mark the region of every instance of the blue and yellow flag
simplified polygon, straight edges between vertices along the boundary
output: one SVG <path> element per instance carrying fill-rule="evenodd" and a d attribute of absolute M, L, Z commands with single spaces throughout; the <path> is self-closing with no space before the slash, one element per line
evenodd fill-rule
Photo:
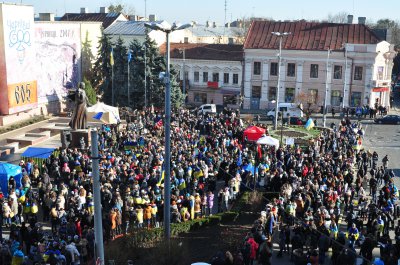
<path fill-rule="evenodd" d="M 315 127 L 315 125 L 312 119 L 313 118 L 309 118 L 306 123 L 305 125 L 305 129 L 308 130 L 313 129 L 311 128 Z"/>
<path fill-rule="evenodd" d="M 110 65 L 113 66 L 114 64 L 113 49 L 114 48 L 111 48 L 110 57 Z"/>

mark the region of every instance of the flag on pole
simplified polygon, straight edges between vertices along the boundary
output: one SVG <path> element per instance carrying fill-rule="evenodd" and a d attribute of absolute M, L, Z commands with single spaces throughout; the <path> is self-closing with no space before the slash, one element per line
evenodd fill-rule
<path fill-rule="evenodd" d="M 128 63 L 130 63 L 132 59 L 132 51 L 130 50 L 128 50 L 128 56 L 127 60 L 128 58 Z"/>
<path fill-rule="evenodd" d="M 96 113 L 93 117 L 93 119 L 101 120 L 102 116 L 103 116 L 103 112 L 100 112 Z"/>
<path fill-rule="evenodd" d="M 313 129 L 311 128 L 315 127 L 315 125 L 312 119 L 313 118 L 309 118 L 306 123 L 305 125 L 305 129 L 308 130 Z"/>
<path fill-rule="evenodd" d="M 110 63 L 112 67 L 114 64 L 113 49 L 114 48 L 111 48 L 110 57 Z"/>

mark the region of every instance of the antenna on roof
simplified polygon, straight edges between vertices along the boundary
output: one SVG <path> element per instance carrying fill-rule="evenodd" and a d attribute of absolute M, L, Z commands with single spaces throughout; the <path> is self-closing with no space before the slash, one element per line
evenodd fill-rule
<path fill-rule="evenodd" d="M 227 21 L 226 22 L 227 14 L 227 0 L 225 0 L 224 8 L 225 6 L 224 10 L 225 12 L 224 21 L 224 25 L 223 36 L 225 36 L 225 29 Z"/>

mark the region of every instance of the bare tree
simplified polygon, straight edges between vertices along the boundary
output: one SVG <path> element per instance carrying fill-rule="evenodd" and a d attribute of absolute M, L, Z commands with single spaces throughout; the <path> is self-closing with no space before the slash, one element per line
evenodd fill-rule
<path fill-rule="evenodd" d="M 114 13 L 122 13 L 126 15 L 131 15 L 135 14 L 135 8 L 132 6 L 125 3 L 123 3 L 119 0 L 120 1 L 115 1 L 114 3 L 110 3 L 108 8 L 109 12 Z"/>
<path fill-rule="evenodd" d="M 347 23 L 347 18 L 349 14 L 348 12 L 343 11 L 335 14 L 328 14 L 326 21 L 330 23 Z"/>
<path fill-rule="evenodd" d="M 400 22 L 386 18 L 384 19 L 379 19 L 376 23 L 376 24 L 372 26 L 372 28 L 377 29 L 386 29 L 390 31 L 391 35 L 391 39 L 388 39 L 387 41 L 393 44 L 394 44 L 396 49 L 400 49 Z"/>

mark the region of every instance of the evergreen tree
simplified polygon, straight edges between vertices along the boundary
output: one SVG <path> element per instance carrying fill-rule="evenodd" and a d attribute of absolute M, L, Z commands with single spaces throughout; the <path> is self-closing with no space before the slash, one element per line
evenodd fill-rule
<path fill-rule="evenodd" d="M 123 40 L 119 37 L 117 41 L 116 45 L 113 50 L 114 52 L 114 62 L 115 60 L 114 69 L 114 92 L 115 106 L 127 106 L 128 102 L 127 91 L 127 84 L 126 80 L 127 74 L 127 49 L 124 45 Z"/>
<path fill-rule="evenodd" d="M 91 82 L 95 90 L 98 94 L 102 94 L 102 98 L 106 104 L 111 104 L 112 99 L 112 95 L 111 91 L 112 87 L 111 72 L 110 56 L 112 45 L 111 38 L 103 33 L 99 42 L 98 52 L 96 61 L 94 65 L 93 72 L 93 76 Z"/>
<path fill-rule="evenodd" d="M 90 82 L 85 78 L 84 77 L 85 89 L 86 95 L 89 101 L 89 103 L 93 105 L 96 104 L 97 100 L 97 96 L 96 92 L 93 88 Z"/>
<path fill-rule="evenodd" d="M 131 99 L 131 106 L 129 107 L 136 108 L 142 108 L 145 104 L 144 80 L 145 73 L 144 72 L 144 48 L 141 43 L 135 40 L 130 43 L 129 49 L 130 49 L 132 53 L 132 59 L 130 63 L 130 73 L 129 75 Z"/>
<path fill-rule="evenodd" d="M 92 80 L 93 73 L 92 69 L 93 67 L 92 62 L 93 62 L 95 58 L 92 52 L 92 47 L 91 42 L 88 37 L 88 32 L 87 30 L 85 40 L 82 44 L 82 70 L 83 78 L 85 78 L 88 80 Z"/>

